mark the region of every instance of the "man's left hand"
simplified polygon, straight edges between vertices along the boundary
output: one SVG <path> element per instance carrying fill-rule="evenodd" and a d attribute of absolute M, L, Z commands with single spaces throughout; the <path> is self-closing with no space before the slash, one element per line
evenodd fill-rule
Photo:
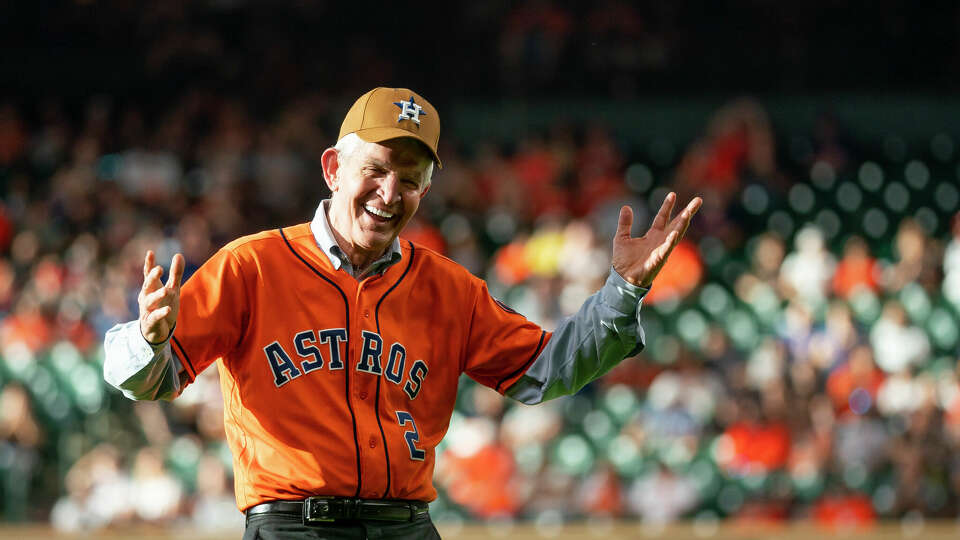
<path fill-rule="evenodd" d="M 672 250 L 683 237 L 692 218 L 702 204 L 702 200 L 699 196 L 691 200 L 681 213 L 671 220 L 671 216 L 677 196 L 672 192 L 667 195 L 647 233 L 637 238 L 630 237 L 634 211 L 628 206 L 621 207 L 617 231 L 613 243 L 612 265 L 615 271 L 629 283 L 644 287 L 649 287 L 665 263 Z"/>

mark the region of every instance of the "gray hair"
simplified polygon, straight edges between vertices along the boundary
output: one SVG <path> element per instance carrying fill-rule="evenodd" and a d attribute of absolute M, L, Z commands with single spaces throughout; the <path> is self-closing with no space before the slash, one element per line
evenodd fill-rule
<path fill-rule="evenodd" d="M 333 149 L 337 150 L 342 163 L 351 160 L 359 149 L 366 143 L 355 133 L 349 133 L 338 140 Z M 435 164 L 433 160 L 429 158 L 429 163 L 424 173 L 425 181 L 421 187 L 424 189 L 430 185 L 432 181 L 432 176 Z"/>

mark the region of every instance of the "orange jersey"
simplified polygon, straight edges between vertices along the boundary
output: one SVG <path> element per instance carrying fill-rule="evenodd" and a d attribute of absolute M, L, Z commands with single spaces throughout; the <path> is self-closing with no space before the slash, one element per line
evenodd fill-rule
<path fill-rule="evenodd" d="M 236 498 L 241 511 L 264 501 L 326 495 L 431 501 L 437 496 L 432 484 L 435 450 L 448 428 L 461 372 L 502 393 L 526 372 L 551 335 L 490 297 L 485 283 L 454 262 L 416 244 L 402 240 L 402 260 L 382 273 L 358 281 L 346 272 L 335 271 L 326 255 L 319 249 L 308 223 L 242 238 L 228 244 L 203 265 L 183 286 L 178 321 L 171 344 L 190 382 L 214 361 L 218 364 L 224 400 L 226 434 L 234 459 Z"/>

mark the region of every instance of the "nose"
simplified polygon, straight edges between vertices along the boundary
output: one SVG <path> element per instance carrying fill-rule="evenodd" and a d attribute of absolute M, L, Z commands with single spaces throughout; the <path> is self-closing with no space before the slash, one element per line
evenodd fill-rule
<path fill-rule="evenodd" d="M 389 172 L 382 180 L 379 185 L 378 194 L 386 204 L 392 204 L 400 200 L 400 180 L 395 172 Z"/>

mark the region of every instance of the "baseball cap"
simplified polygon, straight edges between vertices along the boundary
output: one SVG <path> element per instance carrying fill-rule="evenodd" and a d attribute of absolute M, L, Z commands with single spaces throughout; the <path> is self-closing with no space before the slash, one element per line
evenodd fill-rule
<path fill-rule="evenodd" d="M 364 141 L 376 143 L 391 139 L 403 137 L 413 138 L 423 143 L 430 151 L 438 167 L 443 168 L 437 152 L 440 124 L 437 111 L 425 98 L 409 89 L 378 87 L 361 96 L 348 111 L 340 129 L 338 140 L 348 134 L 355 133 Z"/>

